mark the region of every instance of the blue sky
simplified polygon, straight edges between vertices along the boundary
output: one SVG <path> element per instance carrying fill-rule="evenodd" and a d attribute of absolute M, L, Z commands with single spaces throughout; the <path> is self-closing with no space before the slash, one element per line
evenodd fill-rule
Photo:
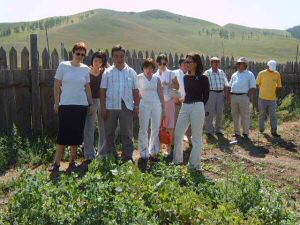
<path fill-rule="evenodd" d="M 34 20 L 52 16 L 62 16 L 74 14 L 80 12 L 98 8 L 112 9 L 120 11 L 132 11 L 136 12 L 154 9 L 160 9 L 183 15 L 202 19 L 222 25 L 229 23 L 233 23 L 252 27 L 267 28 L 286 29 L 300 24 L 300 0 L 246 0 L 155 0 L 148 1 L 140 0 L 121 0 L 117 1 L 111 0 L 73 0 L 71 1 L 65 0 L 0 0 L 0 22 L 12 22 Z"/>

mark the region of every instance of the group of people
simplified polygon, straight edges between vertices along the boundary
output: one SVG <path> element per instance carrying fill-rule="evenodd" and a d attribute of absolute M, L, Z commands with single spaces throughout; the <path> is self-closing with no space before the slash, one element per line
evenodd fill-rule
<path fill-rule="evenodd" d="M 120 45 L 113 46 L 111 53 L 114 65 L 108 65 L 108 57 L 104 51 L 97 51 L 92 55 L 90 67 L 82 63 L 87 51 L 86 46 L 82 41 L 75 44 L 72 50 L 73 54 L 73 60 L 61 62 L 56 70 L 54 85 L 54 110 L 58 115 L 59 122 L 57 140 L 57 150 L 54 164 L 52 170 L 58 172 L 65 147 L 70 146 L 71 151 L 68 172 L 76 169 L 76 158 L 78 145 L 83 144 L 85 158 L 87 163 L 91 162 L 96 156 L 94 145 L 94 133 L 97 121 L 99 134 L 98 153 L 101 158 L 109 156 L 118 157 L 116 146 L 116 135 L 121 135 L 122 151 L 121 159 L 125 161 L 132 160 L 134 148 L 133 135 L 133 117 L 139 118 L 138 148 L 141 160 L 156 160 L 161 147 L 159 132 L 161 126 L 165 127 L 171 136 L 171 143 L 166 146 L 168 157 L 173 159 L 174 164 L 183 164 L 183 142 L 185 134 L 192 147 L 189 160 L 189 166 L 193 169 L 200 169 L 200 155 L 202 147 L 202 137 L 203 129 L 208 136 L 216 134 L 222 135 L 222 123 L 223 109 L 226 102 L 231 104 L 231 110 L 234 123 L 234 136 L 240 137 L 240 124 L 243 129 L 242 134 L 244 138 L 248 138 L 250 123 L 249 103 L 257 84 L 259 90 L 260 132 L 264 132 L 264 123 L 269 112 L 271 123 L 271 134 L 277 137 L 276 100 L 276 90 L 281 87 L 280 75 L 276 70 L 276 62 L 272 60 L 268 62 L 267 69 L 259 73 L 256 80 L 254 74 L 247 69 L 248 65 L 247 59 L 243 57 L 236 61 L 237 70 L 228 82 L 226 74 L 220 68 L 220 59 L 216 57 L 211 57 L 211 68 L 205 71 L 199 53 L 187 54 L 185 58 L 179 60 L 179 70 L 172 71 L 167 68 L 168 62 L 166 55 L 162 54 L 156 58 L 156 62 L 151 58 L 145 59 L 141 65 L 142 73 L 138 74 L 129 66 L 125 62 L 125 49 Z M 148 139 L 149 122 L 151 132 Z M 214 116 L 217 120 L 213 126 Z"/>

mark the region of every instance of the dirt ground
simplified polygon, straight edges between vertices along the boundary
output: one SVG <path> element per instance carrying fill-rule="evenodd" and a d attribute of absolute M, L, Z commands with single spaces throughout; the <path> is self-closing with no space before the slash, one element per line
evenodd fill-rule
<path fill-rule="evenodd" d="M 203 138 L 204 144 L 201 158 L 203 171 L 206 176 L 213 178 L 221 177 L 221 173 L 224 168 L 224 161 L 229 160 L 243 164 L 249 174 L 258 174 L 263 175 L 274 183 L 279 188 L 285 189 L 291 187 L 293 191 L 292 197 L 295 201 L 300 216 L 300 122 L 289 122 L 280 125 L 278 132 L 282 136 L 279 138 L 273 138 L 270 133 L 260 134 L 256 131 L 252 131 L 250 135 L 250 140 L 237 139 L 226 134 L 223 136 L 215 136 L 212 138 L 207 138 L 204 134 Z M 17 177 L 19 173 L 15 168 L 7 171 L 4 175 L 0 176 L 0 186 L 4 186 Z M 0 208 L 7 203 L 12 193 L 0 191 Z M 188 160 L 188 154 L 189 150 L 187 142 L 185 144 L 186 150 L 185 159 Z M 31 168 L 33 172 L 40 169 L 46 169 L 45 165 L 37 168 Z M 69 163 L 62 163 L 61 170 L 65 170 Z M 133 157 L 138 160 L 138 153 L 136 150 Z"/>

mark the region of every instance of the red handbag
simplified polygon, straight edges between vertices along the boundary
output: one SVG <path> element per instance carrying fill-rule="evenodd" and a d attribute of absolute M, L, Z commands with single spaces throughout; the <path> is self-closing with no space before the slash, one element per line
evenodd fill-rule
<path fill-rule="evenodd" d="M 164 123 L 164 119 L 161 123 L 160 129 L 159 132 L 159 140 L 161 144 L 171 144 L 171 137 L 169 132 L 168 132 Z"/>

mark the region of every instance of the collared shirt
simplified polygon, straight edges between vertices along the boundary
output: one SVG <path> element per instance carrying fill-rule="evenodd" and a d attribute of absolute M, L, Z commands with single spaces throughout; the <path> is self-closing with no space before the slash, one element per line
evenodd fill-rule
<path fill-rule="evenodd" d="M 276 91 L 276 89 L 282 87 L 281 81 L 281 77 L 279 72 L 275 71 L 272 72 L 267 70 L 262 70 L 258 75 L 256 81 L 256 83 L 259 87 L 259 98 L 263 99 L 264 100 L 277 100 Z"/>
<path fill-rule="evenodd" d="M 177 78 L 179 85 L 179 90 L 178 90 L 181 95 L 181 99 L 184 99 L 185 97 L 184 81 L 184 76 L 185 76 L 184 72 L 180 69 L 175 70 L 173 72 L 174 74 Z"/>
<path fill-rule="evenodd" d="M 133 90 L 138 88 L 137 79 L 137 75 L 135 71 L 130 67 L 126 64 L 122 70 L 117 69 L 114 65 L 105 70 L 102 76 L 101 84 L 100 89 L 106 89 L 106 108 L 108 109 L 121 110 L 121 105 L 122 99 L 128 109 L 133 110 L 134 105 L 133 104 Z"/>
<path fill-rule="evenodd" d="M 252 72 L 248 70 L 244 70 L 243 72 L 236 71 L 232 76 L 230 80 L 229 84 L 231 88 L 231 92 L 234 93 L 248 93 L 248 91 L 252 88 L 256 88 L 256 84 L 255 77 Z"/>
<path fill-rule="evenodd" d="M 210 86 L 210 90 L 212 90 L 219 91 L 224 90 L 225 87 L 229 87 L 229 84 L 226 75 L 224 71 L 220 69 L 216 72 L 213 71 L 211 67 L 210 69 L 206 70 L 204 73 L 208 78 Z"/>
<path fill-rule="evenodd" d="M 173 80 L 175 76 L 173 72 L 171 70 L 167 69 L 161 74 L 159 74 L 159 70 L 157 70 L 157 72 L 152 76 L 156 76 L 160 78 L 162 84 L 164 99 L 164 101 L 168 101 L 172 99 L 171 98 L 169 95 L 169 85 L 172 84 L 172 80 Z M 164 83 L 166 82 L 167 84 Z"/>

